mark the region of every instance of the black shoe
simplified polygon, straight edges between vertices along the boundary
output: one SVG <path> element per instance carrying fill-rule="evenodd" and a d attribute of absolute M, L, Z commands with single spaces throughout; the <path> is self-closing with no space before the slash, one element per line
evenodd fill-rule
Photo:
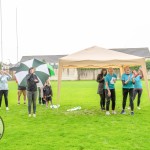
<path fill-rule="evenodd" d="M 129 114 L 134 115 L 134 112 L 133 111 Z"/>

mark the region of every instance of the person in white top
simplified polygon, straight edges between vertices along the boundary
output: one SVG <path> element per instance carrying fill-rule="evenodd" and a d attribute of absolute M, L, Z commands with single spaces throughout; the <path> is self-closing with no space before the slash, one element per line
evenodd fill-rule
<path fill-rule="evenodd" d="M 9 110 L 8 105 L 8 80 L 11 80 L 12 76 L 11 78 L 11 75 L 6 72 L 7 71 L 1 70 L 0 73 L 0 110 L 1 108 L 2 98 L 4 94 L 5 103 L 6 109 L 7 110 Z"/>

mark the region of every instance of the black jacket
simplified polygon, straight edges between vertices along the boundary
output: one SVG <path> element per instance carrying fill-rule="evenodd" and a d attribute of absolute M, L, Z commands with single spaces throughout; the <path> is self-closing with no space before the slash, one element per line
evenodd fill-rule
<path fill-rule="evenodd" d="M 47 96 L 45 97 L 49 96 L 53 96 L 53 94 L 51 86 L 46 85 L 45 87 L 44 85 L 43 92 L 44 96 Z"/>
<path fill-rule="evenodd" d="M 99 83 L 98 87 L 97 94 L 103 94 L 103 92 L 105 81 L 102 74 L 98 74 L 97 79 L 98 84 Z"/>
<path fill-rule="evenodd" d="M 29 74 L 26 76 L 27 84 L 27 91 L 32 91 L 30 92 L 34 91 L 32 92 L 37 91 L 37 87 L 36 83 L 40 82 L 39 81 L 37 77 L 35 74 Z M 34 81 L 35 79 L 38 80 L 37 82 Z"/>

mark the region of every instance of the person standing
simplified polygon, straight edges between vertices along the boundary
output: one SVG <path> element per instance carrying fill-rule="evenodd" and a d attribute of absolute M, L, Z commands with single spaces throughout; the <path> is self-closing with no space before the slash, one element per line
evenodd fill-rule
<path fill-rule="evenodd" d="M 15 77 L 16 82 L 18 85 L 18 94 L 17 92 L 18 100 L 18 105 L 20 105 L 20 99 L 22 94 L 23 94 L 24 102 L 25 105 L 26 103 L 26 86 L 20 86 L 18 83 L 17 79 Z"/>
<path fill-rule="evenodd" d="M 52 109 L 53 107 L 52 98 L 53 94 L 51 85 L 49 79 L 48 79 L 45 84 L 43 90 L 44 99 L 46 102 L 46 106 L 48 109 L 49 100 L 51 104 Z"/>
<path fill-rule="evenodd" d="M 135 80 L 134 88 L 133 95 L 133 102 L 135 99 L 137 94 L 138 94 L 137 101 L 137 109 L 141 109 L 140 106 L 141 97 L 143 89 L 142 90 L 142 85 L 141 80 L 143 77 L 143 72 L 140 68 L 138 72 L 135 70 L 133 70 L 133 72 Z"/>
<path fill-rule="evenodd" d="M 122 109 L 121 114 L 126 114 L 125 110 L 126 104 L 128 93 L 129 93 L 130 104 L 131 108 L 131 115 L 134 115 L 134 110 L 133 97 L 133 93 L 135 80 L 133 74 L 131 72 L 129 67 L 127 65 L 124 70 L 126 71 L 124 72 L 126 73 L 122 74 L 122 78 L 123 92 L 123 96 Z"/>
<path fill-rule="evenodd" d="M 0 73 L 0 110 L 1 108 L 2 98 L 4 94 L 5 103 L 6 109 L 7 110 L 9 110 L 8 103 L 8 80 L 11 80 L 12 76 L 5 71 L 3 70 L 1 70 Z"/>
<path fill-rule="evenodd" d="M 97 95 L 98 93 L 100 96 L 100 104 L 101 110 L 105 110 L 105 92 L 104 87 L 105 81 L 105 77 L 107 74 L 107 70 L 106 69 L 102 69 L 100 74 L 98 74 L 97 79 L 98 84 L 99 82 L 98 87 Z"/>
<path fill-rule="evenodd" d="M 18 105 L 20 105 L 20 98 L 23 93 L 24 103 L 25 105 L 26 103 L 26 87 L 22 86 L 19 86 L 18 84 Z"/>
<path fill-rule="evenodd" d="M 110 115 L 109 109 L 110 101 L 111 99 L 112 103 L 112 114 L 116 114 L 115 108 L 116 100 L 115 86 L 114 85 L 116 81 L 117 77 L 116 73 L 115 75 L 112 67 L 110 67 L 109 69 L 108 67 L 108 73 L 105 78 L 105 89 L 106 103 L 106 115 Z"/>
<path fill-rule="evenodd" d="M 36 106 L 37 92 L 37 85 L 36 85 L 39 81 L 37 77 L 34 73 L 35 72 L 33 67 L 29 69 L 29 72 L 26 77 L 27 83 L 27 91 L 28 105 L 28 113 L 30 118 L 31 116 L 31 105 L 33 102 L 33 117 L 36 117 Z"/>

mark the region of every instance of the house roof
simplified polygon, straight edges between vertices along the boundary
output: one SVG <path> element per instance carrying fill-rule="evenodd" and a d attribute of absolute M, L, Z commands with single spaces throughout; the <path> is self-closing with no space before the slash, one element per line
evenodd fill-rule
<path fill-rule="evenodd" d="M 20 61 L 21 62 L 22 62 L 35 58 L 39 60 L 44 61 L 48 63 L 58 63 L 59 62 L 59 58 L 66 56 L 67 55 L 36 55 L 32 56 L 23 56 Z"/>
<path fill-rule="evenodd" d="M 109 50 L 113 50 L 118 52 L 122 52 L 128 54 L 142 57 L 149 58 L 150 58 L 150 52 L 148 48 L 146 47 L 142 47 L 144 48 L 114 48 Z"/>

